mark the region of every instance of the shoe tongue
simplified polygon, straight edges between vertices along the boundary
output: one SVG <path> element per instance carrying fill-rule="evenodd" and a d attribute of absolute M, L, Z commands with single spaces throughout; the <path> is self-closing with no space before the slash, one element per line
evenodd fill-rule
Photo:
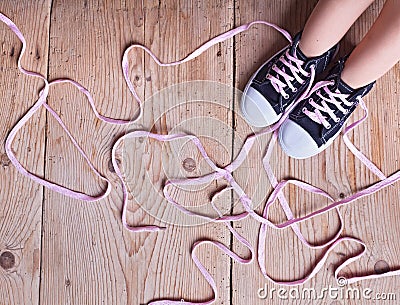
<path fill-rule="evenodd" d="M 337 81 L 337 89 L 342 93 L 346 94 L 350 94 L 354 92 L 355 90 L 344 82 L 339 76 L 336 81 Z"/>
<path fill-rule="evenodd" d="M 290 54 L 293 56 L 297 55 L 296 56 L 297 58 L 303 61 L 307 61 L 308 59 L 308 57 L 300 50 L 299 45 L 301 36 L 301 32 L 300 32 L 294 37 L 293 42 L 290 50 Z"/>
<path fill-rule="evenodd" d="M 308 57 L 303 53 L 299 47 L 299 43 L 298 42 L 296 48 L 295 46 L 296 52 L 296 54 L 299 59 L 303 61 L 307 61 L 308 59 Z"/>
<path fill-rule="evenodd" d="M 309 58 L 305 55 L 304 54 L 300 49 L 298 46 L 297 50 L 297 54 L 298 58 L 304 61 L 307 61 Z"/>

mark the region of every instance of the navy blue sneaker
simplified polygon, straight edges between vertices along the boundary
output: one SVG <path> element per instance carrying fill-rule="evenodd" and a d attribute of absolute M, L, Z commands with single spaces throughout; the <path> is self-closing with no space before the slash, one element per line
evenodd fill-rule
<path fill-rule="evenodd" d="M 369 84 L 357 89 L 353 89 L 341 80 L 341 73 L 344 67 L 344 59 L 341 59 L 333 68 L 325 80 L 318 83 L 311 89 L 310 94 L 293 109 L 289 115 L 288 119 L 282 124 L 279 130 L 279 141 L 282 148 L 289 156 L 298 159 L 308 158 L 321 152 L 328 147 L 339 134 L 345 123 L 356 108 L 360 99 L 371 90 L 375 82 Z"/>
<path fill-rule="evenodd" d="M 314 68 L 317 75 L 324 71 L 334 56 L 338 49 L 338 45 L 333 47 L 322 55 L 316 57 L 308 58 L 302 53 L 298 46 L 300 41 L 301 33 L 298 33 L 294 38 L 293 43 L 283 49 L 262 65 L 250 79 L 244 91 L 241 102 L 241 109 L 244 117 L 249 124 L 256 127 L 263 127 L 271 125 L 277 122 L 283 114 L 309 86 L 311 79 L 311 69 Z"/>

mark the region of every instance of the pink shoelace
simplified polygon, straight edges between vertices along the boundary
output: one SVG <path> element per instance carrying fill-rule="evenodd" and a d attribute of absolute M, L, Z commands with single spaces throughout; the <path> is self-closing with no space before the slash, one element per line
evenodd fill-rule
<path fill-rule="evenodd" d="M 360 99 L 361 106 L 364 111 L 364 117 L 343 129 L 343 138 L 350 151 L 368 167 L 375 175 L 379 177 L 380 181 L 344 199 L 336 201 L 326 192 L 316 187 L 298 180 L 286 180 L 278 181 L 272 170 L 269 160 L 277 139 L 277 130 L 290 111 L 297 103 L 290 108 L 275 125 L 260 132 L 248 136 L 235 160 L 224 168 L 217 166 L 209 157 L 200 140 L 195 135 L 181 134 L 161 135 L 142 130 L 134 131 L 126 134 L 118 139 L 112 149 L 112 163 L 116 173 L 121 182 L 123 194 L 122 222 L 125 228 L 134 232 L 148 231 L 153 232 L 165 229 L 164 227 L 145 225 L 134 226 L 127 223 L 126 218 L 127 209 L 128 191 L 122 172 L 116 160 L 116 153 L 120 145 L 126 138 L 149 137 L 158 141 L 173 141 L 179 139 L 186 138 L 193 142 L 213 172 L 204 176 L 193 178 L 168 180 L 165 184 L 163 191 L 166 199 L 183 213 L 196 217 L 201 217 L 211 221 L 224 223 L 235 238 L 249 250 L 250 254 L 248 258 L 242 258 L 220 242 L 212 240 L 201 240 L 193 244 L 191 254 L 194 262 L 212 288 L 215 295 L 210 300 L 203 302 L 193 302 L 178 300 L 159 300 L 148 303 L 153 305 L 182 304 L 212 304 L 218 296 L 217 286 L 214 280 L 195 254 L 200 245 L 207 243 L 214 245 L 237 262 L 244 264 L 251 263 L 255 255 L 254 247 L 231 226 L 230 222 L 240 220 L 250 216 L 261 223 L 259 235 L 257 258 L 261 271 L 265 278 L 274 283 L 291 286 L 302 284 L 311 279 L 323 266 L 330 252 L 334 249 L 336 245 L 344 241 L 351 241 L 363 246 L 362 252 L 348 259 L 336 268 L 334 276 L 338 280 L 340 271 L 346 266 L 360 258 L 366 251 L 366 245 L 360 240 L 353 237 L 341 236 L 343 228 L 343 220 L 338 207 L 347 204 L 376 192 L 394 183 L 400 179 L 400 170 L 387 177 L 365 156 L 357 149 L 347 136 L 348 132 L 367 119 L 368 113 L 365 103 Z M 44 88 L 40 91 L 38 99 L 27 112 L 10 131 L 5 144 L 6 153 L 14 166 L 21 174 L 54 191 L 76 199 L 87 201 L 96 201 L 107 197 L 111 190 L 111 182 L 97 170 L 68 130 L 58 115 L 46 102 L 50 86 L 60 83 L 69 83 L 85 94 L 97 118 L 107 123 L 119 125 L 130 124 L 139 119 L 142 114 L 142 104 L 129 77 L 128 52 L 134 48 L 141 48 L 151 56 L 159 66 L 174 66 L 192 60 L 214 45 L 247 30 L 255 24 L 263 24 L 274 28 L 284 35 L 290 43 L 293 42 L 289 33 L 275 25 L 264 21 L 255 21 L 238 27 L 222 34 L 210 40 L 181 60 L 169 63 L 163 63 L 145 46 L 135 44 L 126 49 L 122 61 L 122 68 L 124 77 L 129 88 L 139 105 L 139 111 L 134 121 L 129 121 L 110 118 L 103 116 L 97 112 L 93 99 L 88 90 L 74 80 L 66 79 L 59 79 L 49 82 L 45 77 L 38 73 L 24 69 L 21 64 L 21 60 L 26 48 L 26 42 L 22 34 L 15 24 L 7 17 L 0 13 L 0 19 L 15 33 L 22 43 L 22 48 L 18 60 L 18 67 L 22 73 L 34 77 L 38 77 L 44 81 Z M 103 193 L 96 196 L 91 196 L 54 183 L 29 172 L 17 159 L 12 149 L 12 143 L 17 133 L 32 116 L 42 106 L 48 110 L 61 126 L 96 175 L 108 185 Z M 268 227 L 275 229 L 284 229 L 290 227 L 303 244 L 311 248 L 326 249 L 324 255 L 316 264 L 309 274 L 302 278 L 288 281 L 275 280 L 268 275 L 265 266 L 266 255 L 265 250 L 265 244 Z M 262 216 L 252 209 L 252 201 L 231 174 L 244 162 L 257 137 L 273 133 L 263 160 L 263 165 L 271 184 L 274 188 L 265 205 Z M 200 215 L 189 210 L 174 200 L 168 191 L 170 185 L 199 185 L 222 177 L 228 182 L 229 186 L 213 196 L 210 203 L 219 216 L 215 219 L 204 215 Z M 337 211 L 340 222 L 340 228 L 332 238 L 323 244 L 315 245 L 308 242 L 300 231 L 297 224 L 334 209 Z M 330 199 L 331 204 L 302 217 L 295 218 L 282 191 L 289 183 L 308 191 Z M 223 193 L 232 190 L 237 194 L 246 212 L 233 215 L 223 215 L 214 204 L 214 200 Z M 276 224 L 268 220 L 268 213 L 270 206 L 278 199 L 287 219 L 284 223 Z M 347 283 L 354 283 L 360 280 L 400 275 L 400 270 L 393 270 L 386 273 L 347 278 Z M 311 84 L 297 102 L 306 97 L 311 90 L 317 90 L 325 85 L 321 82 L 310 88 L 315 76 L 315 71 L 311 69 Z"/>
<path fill-rule="evenodd" d="M 338 110 L 344 114 L 348 114 L 348 110 L 343 107 L 342 104 L 346 105 L 348 107 L 352 106 L 352 103 L 347 100 L 348 94 L 339 93 L 338 89 L 333 93 L 328 87 L 331 83 L 331 81 L 322 81 L 317 84 L 313 88 L 310 93 L 316 91 L 317 96 L 321 98 L 321 105 L 317 103 L 311 98 L 309 98 L 309 104 L 313 107 L 313 111 L 309 111 L 307 108 L 303 108 L 303 113 L 305 113 L 310 119 L 319 124 L 321 124 L 327 129 L 331 128 L 331 127 L 323 113 L 325 113 L 330 117 L 336 122 L 340 120 L 335 114 L 328 104 L 328 103 L 334 105 Z M 315 88 L 322 88 L 326 93 L 329 97 L 325 97 L 320 93 L 320 89 L 314 89 Z"/>
<path fill-rule="evenodd" d="M 270 81 L 275 91 L 280 94 L 286 99 L 290 96 L 285 92 L 285 88 L 288 87 L 294 92 L 298 90 L 293 86 L 292 82 L 295 80 L 301 84 L 304 84 L 304 79 L 300 76 L 310 77 L 310 72 L 305 71 L 303 68 L 304 61 L 300 60 L 295 54 L 293 56 L 289 54 L 289 49 L 278 59 L 287 67 L 285 70 L 285 67 L 279 68 L 275 65 L 272 66 L 272 70 L 276 73 L 276 77 L 271 75 L 266 76 Z M 293 76 L 286 73 L 286 69 L 288 68 Z M 283 80 L 283 81 L 279 79 L 280 76 Z"/>

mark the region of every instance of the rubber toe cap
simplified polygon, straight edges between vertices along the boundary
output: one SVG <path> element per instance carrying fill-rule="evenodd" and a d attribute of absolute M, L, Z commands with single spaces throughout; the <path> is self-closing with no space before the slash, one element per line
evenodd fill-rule
<path fill-rule="evenodd" d="M 303 159 L 308 158 L 317 154 L 320 152 L 320 148 L 317 145 L 314 140 L 307 131 L 293 121 L 288 118 L 281 126 L 279 130 L 279 142 L 281 146 L 285 153 L 291 157 L 298 159 Z"/>
<path fill-rule="evenodd" d="M 243 96 L 241 104 L 241 109 L 244 117 L 249 124 L 256 127 L 265 127 L 271 125 L 275 123 L 280 119 L 281 115 L 277 115 L 271 105 L 261 93 L 255 89 L 251 87 L 249 87 L 245 95 Z"/>

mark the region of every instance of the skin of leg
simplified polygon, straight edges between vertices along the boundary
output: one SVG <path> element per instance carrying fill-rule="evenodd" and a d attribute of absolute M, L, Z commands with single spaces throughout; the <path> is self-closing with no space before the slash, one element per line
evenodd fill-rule
<path fill-rule="evenodd" d="M 351 26 L 357 19 L 374 0 L 320 0 L 315 7 L 308 20 L 303 31 L 299 46 L 300 50 L 308 57 L 312 57 L 320 55 L 324 53 L 341 40 Z"/>
<path fill-rule="evenodd" d="M 400 0 L 387 0 L 378 18 L 366 35 L 353 51 L 347 60 L 343 71 L 341 77 L 345 83 L 354 88 L 358 88 L 368 84 L 378 79 L 395 65 L 400 59 Z"/>

